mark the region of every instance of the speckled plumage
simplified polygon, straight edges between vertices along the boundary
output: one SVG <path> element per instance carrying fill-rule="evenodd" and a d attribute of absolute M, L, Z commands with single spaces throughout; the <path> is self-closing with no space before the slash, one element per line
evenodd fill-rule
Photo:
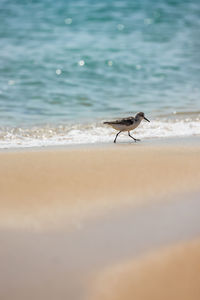
<path fill-rule="evenodd" d="M 144 119 L 149 122 L 151 122 L 145 117 L 143 112 L 138 112 L 135 117 L 131 117 L 119 119 L 120 120 L 110 121 L 109 121 L 103 123 L 106 124 L 114 128 L 114 129 L 119 131 L 119 132 L 116 136 L 114 142 L 116 142 L 117 137 L 119 133 L 126 131 L 128 131 L 128 135 L 136 141 L 138 140 L 136 139 L 130 135 L 130 131 L 138 127 L 142 120 Z"/>

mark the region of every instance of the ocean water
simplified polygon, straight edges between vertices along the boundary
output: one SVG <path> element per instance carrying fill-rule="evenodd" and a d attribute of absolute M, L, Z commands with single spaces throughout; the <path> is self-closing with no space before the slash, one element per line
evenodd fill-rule
<path fill-rule="evenodd" d="M 39 146 L 66 144 L 112 142 L 115 133 L 112 129 L 102 125 L 102 121 L 132 115 L 143 110 L 152 123 L 143 123 L 136 131 L 135 135 L 139 138 L 147 138 L 200 135 L 200 1 L 168 0 L 104 0 L 100 1 L 94 0 L 0 0 L 0 148 Z M 125 135 L 121 135 L 121 140 L 129 140 Z"/>

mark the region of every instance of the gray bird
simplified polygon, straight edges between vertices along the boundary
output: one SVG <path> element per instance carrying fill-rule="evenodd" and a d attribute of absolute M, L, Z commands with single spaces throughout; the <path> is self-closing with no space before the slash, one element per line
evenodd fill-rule
<path fill-rule="evenodd" d="M 140 112 L 136 114 L 135 117 L 131 117 L 125 118 L 119 120 L 113 121 L 104 122 L 104 124 L 106 124 L 112 127 L 116 130 L 119 131 L 116 135 L 114 141 L 114 143 L 116 143 L 117 138 L 120 133 L 126 131 L 128 131 L 128 135 L 133 139 L 134 139 L 136 143 L 136 141 L 140 141 L 139 139 L 135 139 L 132 135 L 131 137 L 130 131 L 138 127 L 142 120 L 144 119 L 149 122 L 150 122 L 145 116 L 143 112 Z"/>

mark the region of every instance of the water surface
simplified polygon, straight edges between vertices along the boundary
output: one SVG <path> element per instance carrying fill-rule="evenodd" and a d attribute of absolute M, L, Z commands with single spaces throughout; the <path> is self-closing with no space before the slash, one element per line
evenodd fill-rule
<path fill-rule="evenodd" d="M 199 34 L 200 20 L 200 2 L 196 0 L 189 1 L 177 0 L 148 0 L 136 1 L 126 0 L 122 1 L 106 0 L 99 1 L 85 0 L 68 1 L 32 0 L 1 0 L 0 5 L 0 39 L 1 43 L 0 60 L 0 147 L 5 147 L 33 145 L 45 145 L 49 143 L 58 143 L 60 125 L 65 127 L 63 135 L 68 137 L 63 141 L 71 143 L 78 141 L 79 129 L 83 130 L 84 141 L 89 142 L 101 141 L 98 131 L 103 132 L 104 141 L 110 141 L 110 131 L 100 127 L 101 121 L 110 118 L 121 117 L 134 114 L 138 111 L 144 111 L 151 119 L 162 123 L 152 123 L 151 132 L 143 135 L 150 137 L 161 136 L 156 132 L 164 129 L 164 135 L 171 136 L 181 133 L 187 135 L 200 134 L 199 118 L 200 114 L 200 58 L 199 54 L 200 44 Z M 171 125 L 174 121 L 174 115 L 180 131 L 174 130 L 171 134 Z M 72 131 L 73 139 L 68 134 L 78 123 L 77 132 Z M 94 129 L 92 138 L 87 130 L 88 126 Z M 29 140 L 24 140 L 24 129 L 28 136 Z M 43 137 L 35 131 L 44 131 Z M 52 133 L 54 142 L 48 138 Z"/>

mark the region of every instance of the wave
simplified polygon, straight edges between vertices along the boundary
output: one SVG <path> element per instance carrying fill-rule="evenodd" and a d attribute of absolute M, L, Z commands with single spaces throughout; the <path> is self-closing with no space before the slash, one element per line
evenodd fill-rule
<path fill-rule="evenodd" d="M 107 143 L 112 142 L 116 133 L 113 129 L 107 126 L 103 125 L 103 121 L 101 122 L 86 124 L 50 126 L 51 125 L 41 126 L 36 126 L 29 128 L 14 128 L 6 127 L 0 128 L 0 149 L 13 148 L 38 147 L 53 146 L 66 145 Z M 192 119 L 188 118 L 186 119 L 161 119 L 154 120 L 147 124 L 144 121 L 134 132 L 134 136 L 138 138 L 144 139 L 159 138 L 193 136 L 200 135 L 200 118 Z M 122 133 L 120 137 L 121 141 L 130 141 L 130 139 L 126 133 Z"/>

